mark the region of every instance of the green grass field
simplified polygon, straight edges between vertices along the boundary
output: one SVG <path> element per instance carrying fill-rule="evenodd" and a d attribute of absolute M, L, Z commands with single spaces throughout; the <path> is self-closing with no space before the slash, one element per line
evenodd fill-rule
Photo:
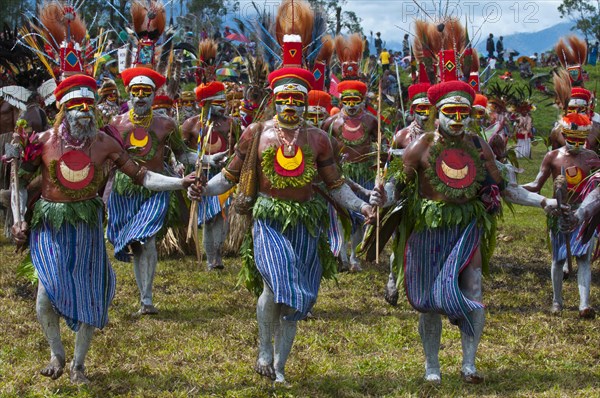
<path fill-rule="evenodd" d="M 0 397 L 111 397 L 352 397 L 443 396 L 504 397 L 508 396 L 577 397 L 600 396 L 600 324 L 598 320 L 584 321 L 577 317 L 578 295 L 576 281 L 572 277 L 564 286 L 565 309 L 560 317 L 549 315 L 551 301 L 550 258 L 545 237 L 545 218 L 541 209 L 515 207 L 515 215 L 506 210 L 498 232 L 501 236 L 492 262 L 491 273 L 485 280 L 484 302 L 487 307 L 487 321 L 478 356 L 478 369 L 487 377 L 483 385 L 464 385 L 460 378 L 461 352 L 459 330 L 444 319 L 441 355 L 443 378 L 441 387 L 423 383 L 424 360 L 417 329 L 418 315 L 401 296 L 399 307 L 390 307 L 381 296 L 387 277 L 387 264 L 365 266 L 364 273 L 339 275 L 339 283 L 323 282 L 313 320 L 300 322 L 296 341 L 287 366 L 288 388 L 274 390 L 269 382 L 252 371 L 257 353 L 257 332 L 254 297 L 244 289 L 235 287 L 240 263 L 238 258 L 227 258 L 225 272 L 207 272 L 191 257 L 160 261 L 155 281 L 155 303 L 162 312 L 156 317 L 133 318 L 131 314 L 137 309 L 138 295 L 131 264 L 112 261 L 117 274 L 117 293 L 111 308 L 109 326 L 96 333 L 87 361 L 87 373 L 93 384 L 82 387 L 71 386 L 67 373 L 55 382 L 38 374 L 49 358 L 49 349 L 36 319 L 34 294 L 35 288 L 14 276 L 20 257 L 3 237 L 0 244 Z M 545 150 L 541 143 L 534 148 L 533 160 L 521 163 L 526 170 L 519 180 L 526 183 L 534 178 Z M 540 107 L 533 118 L 537 126 L 551 126 L 557 110 Z M 74 334 L 62 323 L 68 361 L 72 358 Z M 598 305 L 598 270 L 593 266 L 592 305 Z"/>

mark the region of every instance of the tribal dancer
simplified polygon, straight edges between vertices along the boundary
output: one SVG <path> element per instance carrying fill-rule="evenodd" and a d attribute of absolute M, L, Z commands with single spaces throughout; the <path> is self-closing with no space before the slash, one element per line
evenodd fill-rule
<path fill-rule="evenodd" d="M 199 115 L 187 120 L 182 127 L 182 131 L 184 140 L 190 148 L 197 148 L 199 142 L 206 143 L 205 154 L 211 156 L 215 161 L 211 166 L 209 172 L 209 179 L 219 173 L 227 156 L 233 153 L 233 148 L 235 144 L 235 138 L 239 131 L 239 127 L 234 119 L 225 114 L 225 86 L 220 82 L 214 81 L 196 88 L 196 95 L 205 116 Z M 227 232 L 228 226 L 227 217 L 228 197 L 225 195 L 217 197 L 205 197 L 199 205 L 198 218 L 198 225 L 203 227 L 203 243 L 207 258 L 207 264 L 208 270 L 223 269 L 222 248 Z M 204 138 L 209 135 L 206 142 Z"/>
<path fill-rule="evenodd" d="M 466 383 L 480 383 L 484 378 L 476 371 L 475 356 L 484 325 L 484 307 L 482 303 L 482 267 L 486 266 L 491 254 L 490 241 L 496 236 L 492 227 L 494 215 L 499 206 L 498 194 L 505 186 L 491 150 L 483 138 L 465 132 L 465 124 L 469 118 L 475 93 L 470 85 L 458 79 L 461 69 L 459 61 L 464 63 L 468 53 L 458 20 L 449 19 L 442 25 L 440 48 L 430 50 L 436 55 L 442 82 L 431 86 L 427 93 L 430 103 L 435 105 L 439 114 L 439 125 L 435 133 L 424 133 L 406 149 L 403 156 L 404 172 L 399 181 L 407 185 L 402 194 L 408 200 L 398 235 L 408 237 L 397 241 L 395 255 L 404 272 L 404 285 L 409 303 L 420 312 L 419 329 L 425 354 L 425 380 L 439 384 L 441 377 L 439 354 L 442 321 L 441 314 L 447 315 L 460 329 L 463 353 L 461 376 Z M 504 192 L 511 201 L 536 206 L 544 206 L 548 203 L 543 197 L 514 186 Z M 386 183 L 386 195 L 377 187 L 371 198 L 371 204 L 382 205 L 381 196 L 393 197 L 396 186 Z M 440 34 L 434 24 L 430 34 Z M 455 51 L 464 54 L 460 60 Z"/>
<path fill-rule="evenodd" d="M 40 166 L 42 171 L 42 198 L 36 202 L 31 221 L 30 246 L 32 260 L 39 277 L 36 310 L 51 351 L 50 363 L 41 371 L 42 375 L 56 379 L 63 373 L 66 357 L 59 330 L 59 317 L 63 317 L 70 328 L 76 332 L 74 357 L 70 367 L 70 378 L 73 383 L 87 383 L 84 363 L 95 327 L 102 329 L 108 322 L 108 308 L 114 296 L 116 280 L 106 252 L 103 229 L 103 204 L 97 193 L 106 179 L 103 173 L 105 163 L 110 160 L 129 178 L 148 189 L 159 190 L 183 189 L 194 181 L 193 176 L 184 179 L 165 177 L 152 172 L 134 162 L 114 138 L 97 130 L 94 108 L 96 85 L 94 78 L 84 75 L 75 75 L 66 79 L 58 85 L 55 94 L 60 110 L 55 127 L 37 135 L 26 148 L 20 172 L 30 178 Z M 22 187 L 13 191 L 13 211 L 15 220 L 24 220 L 27 191 Z M 27 222 L 13 225 L 13 233 L 18 245 L 26 242 Z M 17 208 L 15 197 L 19 191 L 21 208 Z"/>
<path fill-rule="evenodd" d="M 174 102 L 169 96 L 165 95 L 155 95 L 152 105 L 152 110 L 156 116 L 157 115 L 172 118 L 173 116 L 173 106 Z"/>
<path fill-rule="evenodd" d="M 344 176 L 361 187 L 368 190 L 373 188 L 375 179 L 374 167 L 375 161 L 372 155 L 373 143 L 377 142 L 377 118 L 365 110 L 365 98 L 368 88 L 366 84 L 358 80 L 349 80 L 358 78 L 359 65 L 363 52 L 363 41 L 359 34 L 354 34 L 347 39 L 341 36 L 335 37 L 335 47 L 338 59 L 342 66 L 342 75 L 344 80 L 338 84 L 338 90 L 341 95 L 342 110 L 338 114 L 327 119 L 323 124 L 323 129 L 343 144 L 342 151 L 343 160 L 342 167 Z M 362 270 L 359 260 L 356 255 L 355 249 L 362 240 L 364 231 L 361 214 L 353 213 L 353 231 L 350 242 L 351 248 L 351 255 L 348 266 L 347 244 L 344 244 L 341 252 L 343 268 L 355 272 Z"/>
<path fill-rule="evenodd" d="M 108 212 L 107 238 L 114 246 L 116 259 L 129 262 L 133 256 L 134 272 L 140 295 L 140 308 L 134 315 L 155 314 L 159 312 L 153 304 L 152 287 L 157 264 L 156 236 L 162 228 L 169 208 L 169 192 L 154 193 L 135 185 L 133 180 L 117 170 L 107 204 Z M 188 151 L 178 142 L 177 123 L 171 118 L 156 114 L 152 111 L 152 105 L 157 92 L 165 83 L 166 78 L 151 68 L 143 66 L 136 66 L 124 70 L 121 74 L 123 82 L 129 93 L 132 107 L 127 113 L 115 116 L 109 125 L 116 130 L 131 157 L 149 170 L 161 173 L 165 171 L 164 155 L 167 143 L 182 164 L 195 164 L 196 155 Z M 154 65 L 155 55 L 155 43 L 163 32 L 166 22 L 165 10 L 161 3 L 152 2 L 149 9 L 142 2 L 133 2 L 131 9 L 133 24 L 139 38 L 136 59 L 133 65 Z"/>
<path fill-rule="evenodd" d="M 157 264 L 156 235 L 161 229 L 169 206 L 169 192 L 154 193 L 135 185 L 133 180 L 123 173 L 117 171 L 108 201 L 108 219 L 107 238 L 115 246 L 115 258 L 121 261 L 129 261 L 133 253 L 134 271 L 141 298 L 141 306 L 138 315 L 155 314 L 159 311 L 154 307 L 152 297 L 152 285 Z M 135 67 L 122 71 L 123 82 L 129 91 L 133 107 L 128 113 L 114 117 L 109 125 L 117 130 L 132 158 L 149 170 L 157 172 L 164 172 L 164 152 L 166 143 L 172 139 L 177 130 L 176 122 L 171 118 L 154 114 L 151 108 L 156 90 L 165 83 L 165 78 L 153 70 L 145 67 Z M 177 145 L 170 145 L 183 164 L 192 164 L 196 161 L 194 154 L 184 151 L 177 152 Z"/>
<path fill-rule="evenodd" d="M 285 0 L 280 6 L 277 18 L 280 27 L 278 36 L 283 47 L 283 67 L 271 73 L 268 78 L 275 97 L 276 117 L 271 121 L 253 124 L 244 131 L 231 162 L 201 190 L 201 195 L 217 195 L 227 191 L 239 181 L 241 192 L 246 192 L 245 183 L 258 184 L 258 197 L 253 207 L 252 244 L 255 264 L 264 283 L 264 287 L 257 304 L 257 313 L 259 332 L 259 353 L 255 368 L 258 373 L 281 383 L 285 383 L 285 365 L 295 337 L 297 321 L 305 318 L 316 301 L 322 275 L 335 272 L 335 265 L 324 236 L 326 226 L 322 222 L 326 217 L 326 207 L 322 201 L 314 199 L 313 183 L 319 176 L 329 189 L 332 196 L 337 202 L 373 220 L 373 208 L 354 195 L 339 173 L 329 139 L 323 131 L 306 125 L 302 117 L 305 112 L 307 97 L 313 81 L 311 72 L 302 68 L 302 50 L 308 43 L 302 41 L 301 37 L 309 37 L 312 29 L 312 11 L 306 2 Z M 244 162 L 255 162 L 259 167 L 256 175 L 251 175 L 251 168 L 243 167 Z M 195 188 L 188 192 L 196 199 L 200 192 Z"/>
<path fill-rule="evenodd" d="M 426 131 L 426 125 L 432 112 L 432 107 L 427 96 L 427 91 L 431 85 L 427 80 L 427 75 L 421 67 L 420 79 L 424 79 L 424 82 L 412 84 L 408 89 L 410 105 L 410 114 L 414 117 L 410 125 L 400 130 L 394 135 L 392 147 L 390 150 L 394 158 L 391 162 L 401 165 L 402 156 L 406 148 Z M 397 280 L 394 268 L 395 258 L 394 252 L 390 256 L 390 272 L 385 289 L 384 296 L 385 300 L 393 306 L 397 305 L 399 295 L 397 285 Z"/>
<path fill-rule="evenodd" d="M 112 118 L 120 113 L 119 92 L 116 83 L 110 79 L 106 79 L 102 84 L 98 91 L 99 97 L 97 108 L 101 115 L 101 118 L 104 125 L 108 124 Z"/>
<path fill-rule="evenodd" d="M 571 88 L 567 72 L 563 69 L 554 78 L 554 84 L 559 103 L 563 110 L 563 116 L 558 123 L 561 132 L 566 145 L 547 153 L 543 160 L 538 174 L 535 180 L 523 187 L 533 192 L 539 192 L 548 178 L 552 176 L 555 181 L 562 174 L 566 180 L 567 192 L 564 202 L 576 209 L 585 198 L 586 191 L 583 189 L 588 178 L 593 173 L 592 164 L 598 165 L 598 157 L 595 152 L 584 148 L 586 140 L 592 128 L 591 122 L 586 115 L 573 112 L 568 114 L 568 109 L 571 103 L 570 98 Z M 559 231 L 559 220 L 555 217 L 550 217 L 549 222 L 552 247 L 552 258 L 551 274 L 553 289 L 553 300 L 551 312 L 557 314 L 561 312 L 563 307 L 562 288 L 564 277 L 568 275 L 567 265 L 570 260 L 567 256 L 571 255 L 576 258 L 578 267 L 577 275 L 580 297 L 579 316 L 583 318 L 594 318 L 596 312 L 589 304 L 591 277 L 591 270 L 590 265 L 595 238 L 583 243 L 580 234 L 580 227 L 565 234 Z M 566 239 L 569 239 L 570 246 L 568 252 Z"/>
<path fill-rule="evenodd" d="M 196 97 L 194 91 L 185 91 L 182 92 L 178 102 L 179 111 L 178 114 L 178 119 L 179 125 L 183 125 L 184 122 L 190 118 L 195 117 L 198 113 L 198 108 L 196 104 Z"/>
<path fill-rule="evenodd" d="M 233 149 L 240 130 L 236 120 L 226 114 L 226 100 L 225 85 L 215 80 L 214 72 L 217 44 L 211 40 L 206 40 L 200 44 L 201 71 L 200 75 L 206 80 L 196 88 L 196 99 L 200 105 L 201 114 L 186 120 L 182 127 L 183 139 L 189 148 L 197 149 L 199 144 L 206 145 L 204 149 L 205 154 L 212 157 L 215 161 L 211 166 L 208 172 L 208 179 L 219 173 L 227 156 L 233 154 Z M 205 197 L 199 205 L 198 218 L 198 226 L 203 226 L 203 243 L 207 259 L 208 270 L 219 270 L 224 268 L 222 257 L 222 249 L 228 230 L 227 209 L 229 205 L 228 194 L 217 197 Z"/>

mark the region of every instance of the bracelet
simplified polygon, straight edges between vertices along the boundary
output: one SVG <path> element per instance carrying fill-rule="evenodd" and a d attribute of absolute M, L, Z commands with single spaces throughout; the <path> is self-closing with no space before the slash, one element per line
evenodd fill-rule
<path fill-rule="evenodd" d="M 341 177 L 337 180 L 336 180 L 329 184 L 327 186 L 329 190 L 333 190 L 339 188 L 345 184 L 346 182 L 345 178 L 343 177 Z"/>
<path fill-rule="evenodd" d="M 233 184 L 237 184 L 239 181 L 239 176 L 234 175 L 234 174 L 225 168 L 223 168 L 221 172 L 222 172 L 223 177 L 229 182 Z"/>

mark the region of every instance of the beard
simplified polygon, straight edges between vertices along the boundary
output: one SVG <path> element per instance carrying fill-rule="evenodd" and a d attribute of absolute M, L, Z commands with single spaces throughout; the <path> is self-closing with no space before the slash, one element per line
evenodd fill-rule
<path fill-rule="evenodd" d="M 186 120 L 196 115 L 196 110 L 192 107 L 184 107 L 183 109 L 182 116 L 184 120 Z"/>
<path fill-rule="evenodd" d="M 150 112 L 154 98 L 154 94 L 147 97 L 142 98 L 134 97 L 132 99 L 132 104 L 136 115 L 146 115 Z"/>
<path fill-rule="evenodd" d="M 94 137 L 97 133 L 97 129 L 94 111 L 68 111 L 66 114 L 66 119 L 68 126 L 70 135 L 74 138 L 78 140 Z"/>
<path fill-rule="evenodd" d="M 301 116 L 304 112 L 304 107 L 299 107 L 284 105 L 276 105 L 277 118 L 282 126 L 294 127 L 300 124 L 301 120 Z"/>

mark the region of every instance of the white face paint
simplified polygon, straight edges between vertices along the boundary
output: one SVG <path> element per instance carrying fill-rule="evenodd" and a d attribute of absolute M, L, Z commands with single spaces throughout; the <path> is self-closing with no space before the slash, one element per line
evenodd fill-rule
<path fill-rule="evenodd" d="M 420 127 L 423 127 L 430 117 L 431 105 L 427 98 L 419 98 L 414 100 L 411 106 L 413 115 L 416 122 Z"/>
<path fill-rule="evenodd" d="M 145 91 L 138 88 L 140 86 L 133 86 L 130 91 L 130 98 L 133 106 L 134 112 L 138 115 L 145 115 L 149 113 L 152 107 L 153 102 L 155 97 L 155 91 L 149 86 L 144 86 Z"/>
<path fill-rule="evenodd" d="M 470 114 L 471 108 L 470 101 L 466 98 L 459 96 L 452 96 L 441 101 L 436 105 L 439 112 L 439 129 L 441 133 L 445 135 L 457 137 L 463 134 L 466 126 L 470 120 Z"/>
<path fill-rule="evenodd" d="M 302 115 L 304 114 L 306 103 L 306 95 L 300 92 L 290 92 L 282 91 L 276 94 L 275 98 L 277 118 L 281 126 L 288 128 L 294 128 L 298 126 L 302 120 Z"/>
<path fill-rule="evenodd" d="M 312 126 L 320 128 L 328 115 L 328 114 L 325 108 L 320 106 L 309 106 L 305 115 L 305 119 L 308 124 Z"/>
<path fill-rule="evenodd" d="M 351 93 L 346 95 L 342 94 L 341 98 L 342 108 L 346 114 L 350 116 L 354 116 L 358 114 L 363 110 L 364 106 L 364 97 L 358 93 Z"/>
<path fill-rule="evenodd" d="M 67 110 L 65 117 L 68 125 L 69 134 L 75 139 L 80 140 L 95 136 L 97 133 L 95 114 L 93 109 L 82 110 L 75 109 L 71 110 Z"/>
<path fill-rule="evenodd" d="M 182 109 L 182 114 L 184 119 L 187 119 L 192 117 L 196 115 L 197 113 L 197 109 L 194 107 L 196 106 L 184 106 Z"/>

